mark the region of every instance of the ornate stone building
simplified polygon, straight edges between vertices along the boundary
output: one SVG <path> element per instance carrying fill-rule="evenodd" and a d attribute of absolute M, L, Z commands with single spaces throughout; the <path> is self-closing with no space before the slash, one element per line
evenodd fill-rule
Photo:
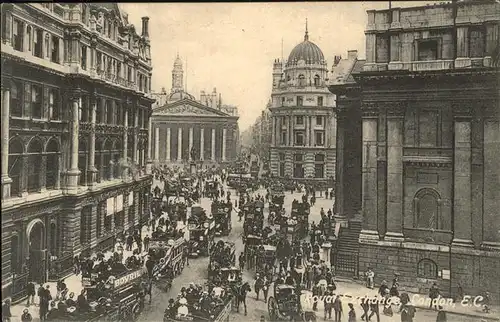
<path fill-rule="evenodd" d="M 283 178 L 292 178 L 298 181 L 309 179 L 321 182 L 326 182 L 333 179 L 335 170 L 336 119 L 334 110 L 335 104 L 335 95 L 328 91 L 326 84 L 328 77 L 327 64 L 321 49 L 310 40 L 306 26 L 304 41 L 297 45 L 291 52 L 285 65 L 278 59 L 274 61 L 273 74 L 273 85 L 271 99 L 272 135 L 270 153 L 270 169 L 273 176 Z"/>
<path fill-rule="evenodd" d="M 159 93 L 153 94 L 157 102 L 153 111 L 151 128 L 152 140 L 152 151 L 155 164 L 168 164 L 182 166 L 196 162 L 198 166 L 209 167 L 218 164 L 232 161 L 236 159 L 239 136 L 238 119 L 238 112 L 236 107 L 222 104 L 221 94 L 217 95 L 216 88 L 210 95 L 202 91 L 199 100 L 184 90 L 183 83 L 183 71 L 181 59 L 177 56 L 172 72 L 172 89 L 168 95 L 164 89 Z"/>
<path fill-rule="evenodd" d="M 151 177 L 145 169 L 148 155 L 148 122 L 153 101 L 148 96 L 152 73 L 147 17 L 143 17 L 142 36 L 137 33 L 117 4 L 77 4 L 35 3 L 30 4 L 2 4 L 1 38 L 2 132 L 2 298 L 9 296 L 22 297 L 28 281 L 43 282 L 60 278 L 72 272 L 73 257 L 81 253 L 107 249 L 114 246 L 114 237 L 119 233 L 140 225 L 143 215 L 147 214 Z"/>
<path fill-rule="evenodd" d="M 431 6 L 368 11 L 366 64 L 351 74 L 355 84 L 345 84 L 343 90 L 332 88 L 347 109 L 349 100 L 354 108 L 360 104 L 362 136 L 362 196 L 356 202 L 362 203 L 362 229 L 359 239 L 359 272 L 363 272 L 370 266 L 375 271 L 376 283 L 390 279 L 395 272 L 400 273 L 401 288 L 423 293 L 427 291 L 433 282 L 437 282 L 443 294 L 456 296 L 460 285 L 465 294 L 476 295 L 488 290 L 496 303 L 500 297 L 500 284 L 497 276 L 500 265 L 500 221 L 498 216 L 500 207 L 500 125 L 498 67 L 492 66 L 492 58 L 499 43 L 500 3 L 493 1 L 460 1 Z M 355 115 L 350 117 L 354 124 L 358 122 Z"/>

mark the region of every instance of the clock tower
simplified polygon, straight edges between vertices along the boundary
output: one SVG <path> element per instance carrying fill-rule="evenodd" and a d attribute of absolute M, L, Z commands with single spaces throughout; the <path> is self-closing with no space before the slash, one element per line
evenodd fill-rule
<path fill-rule="evenodd" d="M 183 91 L 183 71 L 182 62 L 178 54 L 177 55 L 172 72 L 172 87 L 171 91 L 172 93 L 176 92 Z"/>

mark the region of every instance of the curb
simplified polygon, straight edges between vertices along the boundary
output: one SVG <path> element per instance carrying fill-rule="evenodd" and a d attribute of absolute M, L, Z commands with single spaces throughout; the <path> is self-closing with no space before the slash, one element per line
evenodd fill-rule
<path fill-rule="evenodd" d="M 489 316 L 481 314 L 475 314 L 471 313 L 459 312 L 451 310 L 442 310 L 448 314 L 453 315 L 457 315 L 477 319 L 477 318 L 481 319 L 485 321 L 500 321 L 500 318 L 493 316 Z M 344 277 L 336 276 L 335 281 L 347 283 L 353 283 L 361 285 L 364 285 L 361 281 Z M 414 305 L 414 307 L 420 309 L 418 310 L 423 310 L 433 312 L 439 312 L 426 306 L 424 306 Z"/>

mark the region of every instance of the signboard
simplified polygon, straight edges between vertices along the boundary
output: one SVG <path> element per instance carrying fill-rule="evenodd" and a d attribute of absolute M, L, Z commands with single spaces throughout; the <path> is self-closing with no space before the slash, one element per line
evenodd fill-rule
<path fill-rule="evenodd" d="M 82 286 L 84 287 L 88 287 L 92 286 L 91 278 L 87 277 L 83 277 L 82 280 Z"/>
<path fill-rule="evenodd" d="M 123 195 L 118 195 L 116 198 L 115 204 L 116 206 L 116 212 L 120 212 L 123 211 Z"/>
<path fill-rule="evenodd" d="M 134 281 L 139 278 L 145 273 L 144 269 L 140 269 L 135 271 L 134 271 L 127 274 L 119 278 L 115 279 L 113 284 L 114 288 L 118 288 L 129 283 Z"/>
<path fill-rule="evenodd" d="M 114 214 L 115 210 L 115 198 L 108 198 L 107 201 L 107 209 L 106 213 L 107 215 L 111 215 Z"/>
<path fill-rule="evenodd" d="M 450 280 L 450 270 L 442 270 L 442 279 L 446 280 Z"/>

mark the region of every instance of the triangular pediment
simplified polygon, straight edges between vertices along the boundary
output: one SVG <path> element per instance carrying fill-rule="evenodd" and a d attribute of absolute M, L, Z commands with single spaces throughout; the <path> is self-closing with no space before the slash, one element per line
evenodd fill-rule
<path fill-rule="evenodd" d="M 196 101 L 186 98 L 169 104 L 167 104 L 161 107 L 156 108 L 153 112 L 153 115 L 183 116 L 212 117 L 229 117 L 230 115 L 220 110 L 208 107 Z"/>

